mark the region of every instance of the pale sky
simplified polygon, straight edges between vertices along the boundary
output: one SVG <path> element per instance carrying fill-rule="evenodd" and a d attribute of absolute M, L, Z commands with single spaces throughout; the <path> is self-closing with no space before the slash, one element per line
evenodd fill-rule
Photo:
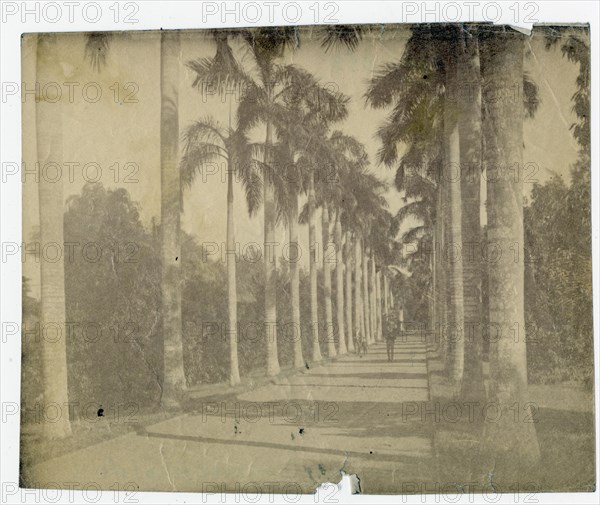
<path fill-rule="evenodd" d="M 160 219 L 160 32 L 133 32 L 127 35 L 118 35 L 112 40 L 106 66 L 98 74 L 84 58 L 85 37 L 80 34 L 63 34 L 58 43 L 61 65 L 56 81 L 76 83 L 73 103 L 68 103 L 68 87 L 63 85 L 64 97 L 60 104 L 64 117 L 63 152 L 65 161 L 81 163 L 98 162 L 102 169 L 101 182 L 107 187 L 126 187 L 135 201 L 139 202 L 143 221 L 148 225 L 153 217 Z M 400 59 L 409 32 L 406 27 L 389 27 L 384 34 L 366 37 L 354 53 L 341 49 L 325 54 L 309 33 L 302 33 L 301 47 L 285 58 L 310 71 L 323 83 L 329 83 L 351 97 L 348 120 L 333 127 L 354 136 L 366 145 L 375 172 L 388 181 L 393 182 L 394 171 L 375 165 L 378 141 L 373 134 L 389 111 L 372 109 L 365 104 L 363 96 L 368 80 L 380 65 Z M 529 40 L 532 53 L 526 57 L 526 69 L 538 85 L 542 103 L 535 118 L 525 123 L 524 160 L 537 163 L 541 167 L 535 177 L 542 182 L 555 174 L 568 175 L 569 167 L 577 158 L 578 147 L 568 127 L 577 119 L 571 109 L 578 68 L 563 58 L 558 48 L 548 51 L 544 48 L 543 37 L 540 33 Z M 184 196 L 183 228 L 202 242 L 225 242 L 225 220 L 226 186 L 224 177 L 219 174 L 198 181 Z M 184 128 L 194 120 L 210 115 L 227 124 L 230 106 L 217 98 L 204 101 L 198 91 L 192 87 L 193 73 L 182 65 L 189 60 L 214 55 L 214 43 L 201 32 L 195 31 L 182 33 L 179 109 L 180 129 Z M 248 217 L 241 187 L 236 187 L 236 239 L 241 243 L 262 242 L 262 210 L 252 220 Z M 35 141 L 35 102 L 30 95 L 23 106 L 24 163 L 32 166 L 37 159 Z M 31 175 L 24 185 L 23 240 L 29 240 L 33 229 L 38 225 L 37 189 Z M 23 44 L 23 79 L 32 90 L 35 79 L 35 45 L 33 36 Z M 80 192 L 86 180 L 77 169 L 73 183 L 64 178 L 65 198 Z M 103 91 L 98 103 L 87 103 L 81 96 L 85 83 L 98 83 L 87 90 L 93 98 L 98 87 Z M 114 83 L 118 83 L 120 100 L 137 88 L 136 103 L 115 103 Z M 135 163 L 139 168 L 136 183 L 125 183 L 126 163 Z M 400 196 L 393 188 L 388 195 L 390 210 L 395 211 L 403 204 Z M 301 247 L 308 247 L 307 227 L 300 227 Z M 236 54 L 245 66 L 251 65 L 250 58 L 236 47 Z M 278 241 L 287 242 L 285 229 L 278 230 Z M 23 274 L 38 277 L 29 269 L 35 266 L 26 263 Z M 119 180 L 115 181 L 115 162 L 121 167 Z M 264 134 L 258 131 L 253 133 L 258 138 Z M 135 84 L 125 90 L 126 82 Z"/>

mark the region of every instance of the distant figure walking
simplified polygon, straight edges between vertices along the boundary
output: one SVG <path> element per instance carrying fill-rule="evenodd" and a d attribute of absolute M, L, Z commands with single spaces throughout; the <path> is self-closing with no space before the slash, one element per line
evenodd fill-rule
<path fill-rule="evenodd" d="M 363 354 L 366 355 L 367 353 L 367 347 L 366 340 L 362 333 L 358 328 L 355 333 L 355 343 L 356 351 L 359 355 L 361 358 Z"/>
<path fill-rule="evenodd" d="M 399 314 L 396 314 L 394 310 L 384 318 L 383 325 L 383 329 L 386 342 L 387 357 L 390 362 L 394 362 L 394 356 L 395 340 L 399 333 L 400 329 L 401 322 L 399 320 Z"/>
<path fill-rule="evenodd" d="M 394 331 L 389 331 L 386 335 L 386 343 L 387 355 L 388 361 L 393 362 L 394 360 L 394 354 L 395 340 L 396 336 Z"/>

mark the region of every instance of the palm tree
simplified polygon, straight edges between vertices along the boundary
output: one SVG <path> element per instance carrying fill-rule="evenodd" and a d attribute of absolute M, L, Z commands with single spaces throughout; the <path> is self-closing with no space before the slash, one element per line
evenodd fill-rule
<path fill-rule="evenodd" d="M 227 178 L 227 241 L 226 245 L 228 298 L 228 331 L 230 358 L 230 385 L 240 384 L 237 342 L 237 303 L 235 239 L 233 206 L 234 200 L 234 189 L 233 182 L 235 173 L 239 174 L 245 189 L 249 212 L 252 216 L 259 207 L 261 200 L 261 181 L 255 164 L 251 162 L 251 148 L 245 136 L 231 127 L 225 128 L 212 118 L 209 117 L 191 124 L 184 133 L 184 154 L 181 161 L 181 173 L 182 185 L 191 187 L 197 175 L 199 175 L 206 164 L 223 162 L 226 166 Z"/>
<path fill-rule="evenodd" d="M 443 99 L 443 112 L 444 134 L 443 148 L 444 158 L 444 169 L 442 173 L 442 185 L 446 185 L 448 223 L 449 241 L 450 246 L 454 248 L 462 248 L 462 220 L 460 146 L 458 123 L 458 108 L 456 102 L 459 88 L 457 39 L 461 36 L 458 30 L 451 29 L 448 34 L 444 64 L 445 78 L 445 91 Z M 451 351 L 449 373 L 450 380 L 457 393 L 461 387 L 464 368 L 464 335 L 463 262 L 462 253 L 458 257 L 450 258 L 448 267 L 449 279 L 448 285 L 450 310 L 447 331 L 448 341 Z"/>
<path fill-rule="evenodd" d="M 373 78 L 365 95 L 366 100 L 375 108 L 393 106 L 393 111 L 377 132 L 382 142 L 377 161 L 389 167 L 397 166 L 395 181 L 396 189 L 405 194 L 405 200 L 414 201 L 402 210 L 405 215 L 414 214 L 420 218 L 424 215 L 423 208 L 431 204 L 431 188 L 436 188 L 441 197 L 440 174 L 442 170 L 442 137 L 443 93 L 445 86 L 442 55 L 439 48 L 443 41 L 435 36 L 440 31 L 423 26 L 415 26 L 399 61 L 385 65 Z M 398 146 L 401 142 L 409 147 L 399 160 Z M 438 222 L 448 213 L 438 212 Z M 434 244 L 440 243 L 440 238 L 436 237 Z M 392 293 L 387 303 L 392 304 Z"/>
<path fill-rule="evenodd" d="M 280 216 L 285 217 L 289 232 L 290 249 L 294 257 L 289 257 L 290 271 L 290 284 L 292 308 L 292 325 L 294 333 L 294 366 L 299 367 L 304 366 L 301 338 L 299 276 L 299 266 L 300 250 L 298 240 L 299 210 L 299 195 L 310 183 L 305 179 L 306 172 L 312 172 L 314 167 L 310 166 L 312 137 L 314 132 L 310 125 L 317 124 L 322 125 L 345 117 L 347 97 L 339 93 L 335 93 L 320 84 L 309 72 L 292 65 L 276 65 L 275 69 L 281 81 L 276 98 L 276 111 L 270 110 L 279 142 L 272 147 L 272 166 L 263 165 L 263 170 L 272 175 L 275 193 L 276 205 Z M 317 329 L 316 338 L 318 338 L 318 323 L 312 326 Z M 254 113 L 264 114 L 264 109 Z M 300 116 L 302 121 L 298 122 Z"/>
<path fill-rule="evenodd" d="M 278 132 L 281 139 L 275 151 L 276 162 L 274 166 L 283 168 L 286 183 L 279 187 L 281 193 L 285 191 L 286 195 L 280 195 L 279 200 L 283 202 L 284 212 L 288 227 L 290 254 L 288 259 L 290 272 L 290 294 L 292 309 L 292 327 L 294 342 L 294 368 L 303 367 L 305 363 L 302 348 L 302 338 L 300 314 L 300 273 L 299 262 L 301 255 L 301 250 L 299 244 L 299 194 L 303 187 L 303 182 L 295 162 L 296 154 L 293 142 L 302 136 L 296 132 Z"/>
<path fill-rule="evenodd" d="M 294 343 L 294 366 L 297 368 L 304 366 L 304 360 L 302 350 L 301 325 L 300 314 L 300 275 L 298 262 L 300 257 L 299 234 L 298 227 L 299 210 L 298 191 L 295 186 L 289 186 L 293 193 L 289 200 L 289 214 L 288 223 L 290 248 L 293 248 L 295 256 L 290 258 L 290 281 L 292 312 L 292 319 L 293 327 L 296 332 Z"/>
<path fill-rule="evenodd" d="M 334 168 L 334 178 L 321 187 L 320 195 L 323 205 L 328 205 L 335 209 L 336 216 L 334 226 L 335 230 L 336 274 L 336 316 L 339 351 L 340 355 L 346 353 L 348 349 L 355 350 L 352 335 L 352 273 L 350 267 L 350 228 L 353 223 L 351 217 L 356 201 L 351 197 L 353 188 L 356 182 L 356 176 L 364 170 L 368 161 L 365 147 L 353 137 L 346 135 L 339 131 L 335 131 L 328 138 L 325 144 L 326 152 L 322 155 L 328 159 Z M 346 244 L 347 256 L 346 275 L 347 285 L 346 290 L 347 306 L 346 310 L 347 326 L 344 321 L 344 293 L 343 250 L 342 237 L 344 233 L 346 227 Z M 346 333 L 348 337 L 348 345 L 346 345 Z"/>
<path fill-rule="evenodd" d="M 276 100 L 276 86 L 284 79 L 287 69 L 276 64 L 277 58 L 281 57 L 286 47 L 293 48 L 296 42 L 293 27 L 266 27 L 253 30 L 242 30 L 238 32 L 252 57 L 257 69 L 255 79 L 249 75 L 246 84 L 249 99 L 241 102 L 238 111 L 241 131 L 247 131 L 258 123 L 262 123 L 265 128 L 264 163 L 265 167 L 273 167 L 274 119 Z M 267 376 L 277 375 L 280 370 L 277 346 L 276 273 L 276 256 L 273 251 L 277 213 L 275 198 L 275 172 L 268 168 L 263 174 L 264 243 L 265 310 L 264 326 L 267 354 Z"/>
<path fill-rule="evenodd" d="M 310 73 L 295 67 L 288 67 L 289 85 L 282 90 L 289 113 L 276 123 L 277 133 L 285 147 L 283 156 L 277 165 L 292 167 L 293 177 L 287 177 L 279 193 L 288 193 L 283 199 L 288 201 L 293 211 L 288 220 L 290 229 L 295 228 L 294 243 L 291 236 L 289 242 L 297 244 L 297 228 L 299 219 L 309 223 L 311 307 L 312 356 L 314 361 L 322 360 L 319 341 L 317 276 L 316 208 L 322 201 L 323 184 L 320 184 L 318 194 L 315 184 L 315 172 L 323 164 L 323 158 L 331 157 L 330 146 L 322 140 L 330 123 L 346 118 L 348 97 L 340 93 L 333 93 L 325 87 L 321 86 Z M 329 297 L 326 303 L 329 324 L 325 328 L 328 341 L 328 354 L 332 357 L 335 353 L 331 312 L 331 283 L 329 274 L 324 274 L 325 282 L 329 279 L 329 287 L 326 292 Z M 300 191 L 308 186 L 308 201 L 300 219 L 298 215 L 298 198 Z M 329 240 L 329 235 L 324 233 L 328 228 L 328 215 L 324 214 L 323 238 L 326 244 Z M 324 261 L 324 271 L 330 267 Z M 299 327 L 299 303 L 297 310 Z M 296 291 L 299 300 L 299 287 Z"/>
<path fill-rule="evenodd" d="M 40 268 L 41 296 L 40 315 L 40 324 L 43 329 L 56 325 L 61 333 L 61 338 L 55 339 L 44 338 L 42 342 L 42 352 L 44 395 L 44 405 L 68 405 L 68 394 L 65 295 L 64 262 L 60 261 L 56 262 L 42 261 Z M 59 104 L 44 102 L 44 96 L 40 96 L 36 106 L 36 129 L 38 160 L 40 166 L 50 163 L 61 163 L 63 156 L 62 149 L 63 121 L 62 110 Z M 63 213 L 63 191 L 62 180 L 51 182 L 40 176 L 38 187 L 41 243 L 46 244 L 51 243 L 64 244 Z M 46 83 L 60 80 L 57 74 L 60 64 L 57 57 L 56 37 L 46 34 L 37 36 L 37 57 L 36 80 L 42 88 Z M 109 35 L 104 32 L 86 37 L 86 56 L 90 58 L 93 67 L 100 70 L 106 59 Z M 55 422 L 48 422 L 43 425 L 44 435 L 48 438 L 62 438 L 71 435 L 71 426 L 68 414 L 60 416 Z"/>
<path fill-rule="evenodd" d="M 442 217 L 443 209 L 443 197 L 441 187 L 436 190 L 435 217 L 434 244 L 435 261 L 434 270 L 436 274 L 435 283 L 436 292 L 435 293 L 435 318 L 433 327 L 437 336 L 441 333 L 439 329 L 445 327 L 447 320 L 447 308 L 445 288 L 446 284 L 446 271 L 443 264 L 443 252 L 445 249 L 445 223 Z M 438 341 L 441 339 L 436 338 L 435 343 L 435 347 L 439 352 L 443 352 L 443 342 Z"/>
<path fill-rule="evenodd" d="M 328 354 L 331 358 L 336 355 L 334 338 L 337 333 L 339 349 L 341 354 L 346 353 L 344 327 L 343 290 L 342 252 L 341 236 L 342 232 L 341 225 L 340 206 L 345 190 L 342 181 L 345 177 L 344 171 L 347 167 L 346 150 L 355 148 L 355 139 L 345 136 L 339 130 L 326 139 L 324 145 L 327 152 L 323 153 L 323 157 L 328 157 L 334 169 L 334 180 L 320 180 L 317 200 L 322 209 L 323 259 L 324 294 L 326 319 L 325 330 Z M 331 292 L 331 264 L 334 259 L 337 264 L 336 273 L 336 328 L 333 323 Z M 331 241 L 330 220 L 330 208 L 332 214 L 335 208 L 334 231 L 334 242 Z M 335 256 L 331 255 L 332 245 Z"/>
<path fill-rule="evenodd" d="M 398 143 L 408 144 L 409 148 L 400 161 L 396 175 L 396 187 L 403 191 L 405 182 L 417 178 L 405 177 L 407 173 L 415 174 L 423 170 L 439 182 L 438 189 L 440 201 L 437 205 L 437 230 L 434 245 L 443 245 L 444 250 L 460 241 L 455 237 L 462 223 L 459 193 L 462 184 L 442 184 L 448 177 L 449 168 L 458 168 L 460 146 L 456 124 L 460 112 L 451 99 L 444 105 L 444 96 L 452 94 L 456 84 L 457 47 L 456 42 L 460 37 L 455 27 L 445 27 L 415 26 L 400 61 L 385 65 L 372 80 L 366 95 L 367 100 L 375 109 L 394 105 L 393 111 L 378 133 L 382 143 L 379 153 L 379 161 L 387 166 L 393 166 L 398 160 Z M 436 275 L 436 325 L 442 328 L 462 328 L 460 322 L 464 317 L 455 305 L 460 305 L 460 287 L 461 279 L 459 262 L 453 262 L 447 273 L 440 260 L 436 258 L 435 267 Z M 537 104 L 536 88 L 527 75 L 523 75 L 525 106 L 530 115 Z M 455 383 L 460 376 L 460 364 L 463 346 L 452 346 L 453 353 L 449 365 Z M 473 81 L 462 80 L 467 85 L 477 84 L 478 78 Z M 463 342 L 459 335 L 453 335 L 452 340 Z M 468 273 L 468 282 L 475 282 L 474 277 Z M 473 286 L 467 286 L 467 293 L 473 293 Z M 451 299 L 452 303 L 446 308 L 446 299 Z M 452 289 L 445 294 L 450 285 Z"/>
<path fill-rule="evenodd" d="M 186 386 L 183 362 L 183 352 L 181 310 L 180 227 L 181 201 L 181 187 L 179 169 L 179 130 L 178 107 L 178 85 L 180 54 L 180 37 L 178 31 L 162 31 L 161 36 L 161 68 L 160 72 L 161 104 L 160 146 L 161 158 L 161 247 L 162 269 L 162 303 L 164 346 L 164 379 L 161 402 L 166 408 L 179 406 L 179 396 Z"/>
<path fill-rule="evenodd" d="M 388 289 L 389 289 L 387 272 L 383 272 L 383 316 L 386 317 L 388 316 L 389 306 Z"/>
<path fill-rule="evenodd" d="M 285 102 L 291 80 L 300 77 L 300 82 L 304 82 L 308 73 L 304 72 L 292 65 L 283 65 L 276 63 L 287 48 L 294 49 L 297 43 L 297 33 L 294 27 L 282 27 L 272 28 L 267 27 L 250 30 L 244 29 L 231 32 L 242 39 L 255 64 L 256 72 L 247 74 L 245 85 L 247 99 L 240 103 L 238 114 L 241 131 L 247 131 L 258 124 L 265 125 L 265 150 L 264 167 L 272 167 L 263 174 L 263 195 L 265 242 L 265 319 L 264 323 L 267 343 L 267 375 L 276 375 L 279 371 L 276 331 L 276 256 L 270 253 L 273 245 L 277 213 L 275 188 L 278 175 L 273 168 L 273 152 L 274 136 L 279 127 L 284 131 L 288 122 L 297 120 L 290 117 L 290 111 Z M 337 107 L 335 102 L 325 104 L 329 109 Z M 315 352 L 313 357 L 320 358 L 319 353 Z M 342 113 L 346 114 L 344 105 Z"/>
<path fill-rule="evenodd" d="M 377 281 L 376 288 L 377 286 L 378 314 L 378 335 L 379 341 L 383 341 L 383 306 L 382 308 L 383 300 L 383 291 L 382 293 L 383 285 L 383 273 L 380 266 L 380 268 L 377 273 Z"/>
<path fill-rule="evenodd" d="M 349 229 L 345 231 L 345 252 L 344 256 L 345 276 L 345 295 L 346 323 L 345 327 L 347 338 L 347 348 L 348 352 L 354 352 L 355 349 L 353 336 L 354 334 L 354 328 L 358 326 L 358 321 L 353 321 L 352 302 L 352 280 L 353 276 L 352 271 L 353 260 L 352 255 L 353 248 L 352 243 L 352 235 Z M 338 269 L 340 264 L 338 262 Z"/>
<path fill-rule="evenodd" d="M 370 222 L 369 231 L 369 236 L 371 248 L 372 290 L 373 294 L 372 299 L 373 326 L 374 340 L 381 341 L 383 337 L 382 326 L 382 314 L 384 307 L 382 306 L 384 297 L 382 293 L 383 285 L 383 274 L 386 269 L 385 265 L 389 265 L 395 262 L 399 245 L 396 241 L 396 237 L 399 229 L 398 224 L 398 220 L 393 217 L 386 208 L 388 203 L 383 199 L 380 198 L 373 210 Z"/>
<path fill-rule="evenodd" d="M 263 27 L 255 29 L 234 29 L 226 31 L 227 37 L 241 39 L 252 58 L 255 65 L 255 72 L 245 74 L 244 79 L 247 100 L 243 100 L 238 110 L 238 115 L 241 131 L 245 132 L 260 123 L 265 127 L 263 191 L 265 253 L 264 258 L 265 290 L 265 311 L 264 324 L 267 354 L 267 375 L 274 376 L 280 371 L 277 348 L 276 277 L 276 257 L 272 250 L 277 214 L 275 187 L 277 175 L 273 169 L 273 157 L 274 131 L 278 117 L 289 117 L 279 101 L 286 95 L 276 88 L 283 84 L 283 89 L 287 88 L 287 78 L 293 66 L 284 66 L 277 64 L 277 59 L 283 55 L 286 48 L 294 49 L 298 42 L 296 28 L 291 27 Z M 353 49 L 355 38 L 360 36 L 360 29 L 354 34 L 349 34 L 344 31 L 333 31 L 328 27 L 323 32 L 323 44 L 326 48 L 337 41 Z M 197 66 L 191 68 L 197 72 L 197 80 L 202 81 L 207 80 L 206 67 L 200 59 Z M 237 74 L 238 69 L 232 66 L 232 73 Z M 313 357 L 320 358 L 320 353 L 315 352 Z M 224 55 L 231 54 L 225 50 Z"/>
<path fill-rule="evenodd" d="M 460 115 L 458 122 L 460 142 L 462 218 L 462 242 L 467 246 L 463 248 L 463 281 L 465 357 L 461 396 L 468 401 L 481 401 L 485 399 L 485 391 L 483 379 L 481 316 L 481 259 L 479 255 L 470 255 L 469 244 L 479 244 L 481 235 L 480 212 L 480 188 L 482 165 L 482 132 L 481 73 L 479 57 L 479 45 L 477 27 L 465 27 L 461 35 L 458 60 L 458 70 L 462 80 L 470 85 L 468 93 L 462 92 L 459 96 Z"/>
<path fill-rule="evenodd" d="M 362 211 L 369 226 L 365 229 L 364 241 L 365 239 L 365 251 L 363 255 L 363 273 L 365 281 L 368 285 L 364 287 L 365 305 L 368 305 L 368 312 L 365 312 L 365 319 L 367 326 L 367 334 L 369 338 L 369 343 L 374 343 L 378 338 L 377 306 L 376 269 L 376 244 L 382 241 L 388 241 L 388 234 L 380 235 L 374 230 L 379 230 L 378 222 L 382 217 L 382 212 L 388 203 L 377 192 L 380 186 L 380 182 L 375 179 L 377 185 L 371 187 L 372 193 L 368 195 L 368 199 L 362 204 L 365 205 Z"/>
<path fill-rule="evenodd" d="M 347 348 L 351 353 L 354 349 L 354 331 L 361 332 L 364 337 L 366 333 L 365 321 L 362 310 L 362 302 L 360 295 L 360 258 L 361 254 L 360 247 L 360 240 L 356 232 L 354 235 L 354 270 L 355 288 L 354 323 L 352 319 L 352 272 L 350 267 L 352 260 L 351 232 L 347 230 L 346 235 L 346 330 L 348 337 L 348 343 Z M 321 45 L 326 52 L 335 47 L 344 46 L 351 51 L 354 51 L 362 39 L 364 28 L 358 25 L 349 26 L 327 25 L 321 28 Z M 340 302 L 338 300 L 338 328 L 342 328 L 339 307 Z M 338 242 L 338 268 L 340 268 L 341 247 Z M 340 285 L 343 281 L 338 273 L 337 289 L 340 293 Z"/>
<path fill-rule="evenodd" d="M 369 291 L 370 287 L 369 284 L 369 275 L 368 260 L 370 252 L 366 238 L 363 238 L 362 251 L 362 256 L 363 300 L 364 300 L 363 307 L 363 314 L 365 330 L 365 336 L 368 345 L 373 342 L 371 312 L 371 301 Z"/>
<path fill-rule="evenodd" d="M 302 335 L 300 317 L 300 274 L 299 261 L 301 257 L 298 228 L 299 222 L 299 194 L 303 187 L 303 183 L 296 163 L 295 140 L 301 136 L 288 131 L 284 132 L 278 129 L 279 142 L 273 145 L 271 167 L 261 163 L 262 171 L 274 174 L 273 180 L 275 188 L 275 196 L 278 213 L 278 220 L 283 220 L 287 226 L 289 239 L 289 257 L 285 258 L 289 265 L 291 309 L 291 327 L 293 342 L 293 367 L 299 368 L 305 365 L 302 348 Z M 293 130 L 292 126 L 290 122 L 290 130 Z M 289 325 L 285 325 L 288 332 Z"/>
<path fill-rule="evenodd" d="M 326 160 L 333 169 L 328 179 L 321 178 L 316 195 L 317 204 L 322 208 L 322 228 L 324 249 L 323 260 L 324 292 L 326 320 L 324 327 L 327 343 L 328 355 L 331 357 L 336 355 L 334 339 L 337 333 L 340 353 L 346 353 L 344 325 L 343 290 L 342 251 L 341 237 L 342 233 L 341 214 L 347 189 L 354 182 L 351 178 L 353 164 L 362 164 L 366 158 L 364 148 L 357 140 L 338 131 L 334 131 L 319 144 L 318 156 Z M 331 270 L 330 265 L 333 259 L 339 264 L 336 270 L 336 327 L 333 323 L 331 292 Z M 330 221 L 330 213 L 335 212 L 334 228 L 335 242 L 331 242 Z M 331 255 L 332 245 L 336 256 Z"/>
<path fill-rule="evenodd" d="M 371 297 L 372 309 L 371 311 L 373 342 L 380 341 L 380 331 L 378 301 L 377 275 L 376 256 L 373 244 L 371 247 L 371 258 L 370 262 L 371 268 Z"/>
<path fill-rule="evenodd" d="M 458 89 L 456 40 L 459 35 L 456 27 L 415 27 L 400 61 L 386 66 L 372 81 L 365 98 L 377 108 L 395 104 L 393 112 L 378 133 L 383 143 L 379 153 L 380 162 L 391 167 L 398 159 L 397 143 L 408 143 L 410 147 L 401 160 L 396 175 L 396 186 L 404 191 L 405 175 L 407 167 L 425 180 L 432 175 L 438 182 L 437 186 L 441 197 L 441 213 L 437 215 L 445 221 L 446 244 L 456 247 L 462 246 L 461 229 L 460 148 L 458 130 L 458 111 L 454 99 Z M 449 356 L 449 376 L 455 387 L 460 387 L 463 369 L 464 350 L 463 323 L 462 256 L 450 261 L 444 285 L 448 301 L 448 324 L 442 325 L 442 332 L 451 352 Z"/>
<path fill-rule="evenodd" d="M 42 261 L 40 268 L 41 300 L 40 309 L 40 324 L 42 328 L 57 326 L 62 338 L 54 339 L 44 338 L 42 342 L 42 354 L 44 394 L 44 405 L 68 405 L 68 394 L 65 295 L 64 262 L 60 261 L 56 262 Z M 63 156 L 62 150 L 63 118 L 60 104 L 44 102 L 44 96 L 39 96 L 36 106 L 36 130 L 38 161 L 41 167 L 47 163 L 61 163 Z M 40 219 L 40 239 L 43 244 L 53 243 L 64 244 L 63 213 L 63 191 L 62 180 L 51 182 L 40 176 L 38 188 Z M 64 77 L 57 76 L 57 69 L 61 68 L 57 56 L 56 37 L 49 34 L 40 35 L 37 40 L 37 57 L 36 80 L 42 88 L 46 83 L 57 81 Z M 100 70 L 106 59 L 109 35 L 104 33 L 87 35 L 85 52 L 94 68 Z M 57 421 L 44 423 L 43 427 L 44 435 L 48 438 L 63 438 L 71 435 L 71 426 L 68 414 L 59 417 Z"/>
<path fill-rule="evenodd" d="M 356 332 L 360 338 L 366 338 L 366 331 L 363 304 L 363 292 L 361 291 L 362 277 L 362 239 L 357 235 L 354 241 L 354 264 L 355 268 L 354 301 L 354 307 L 355 311 L 354 316 Z"/>
<path fill-rule="evenodd" d="M 346 191 L 344 199 L 345 203 L 344 209 L 345 222 L 354 235 L 355 299 L 354 312 L 355 326 L 355 332 L 359 333 L 369 342 L 369 328 L 368 285 L 367 253 L 363 247 L 369 237 L 369 228 L 374 218 L 386 204 L 385 200 L 381 195 L 385 189 L 385 185 L 372 174 L 367 171 L 367 161 L 366 154 L 362 156 L 357 156 L 355 162 L 350 164 L 348 191 Z"/>
<path fill-rule="evenodd" d="M 339 207 L 336 212 L 334 231 L 335 250 L 336 252 L 336 315 L 338 335 L 338 354 L 343 355 L 347 353 L 346 336 L 346 328 L 344 318 L 344 270 L 343 255 L 341 211 Z M 349 313 L 351 319 L 351 308 Z M 349 326 L 351 328 L 351 320 Z"/>
<path fill-rule="evenodd" d="M 317 275 L 318 248 L 316 240 L 316 219 L 315 215 L 316 209 L 315 179 L 314 170 L 310 170 L 310 175 L 308 197 L 309 243 L 310 257 L 310 263 L 309 267 L 310 273 L 310 310 L 311 316 L 312 346 L 312 358 L 314 362 L 322 361 L 322 358 L 319 341 L 319 332 L 317 292 L 317 288 L 318 284 Z"/>
<path fill-rule="evenodd" d="M 229 37 L 241 38 L 252 57 L 257 68 L 256 75 L 243 74 L 238 66 L 234 64 L 231 49 L 227 43 L 226 37 L 217 45 L 218 53 L 212 63 L 218 64 L 219 72 L 235 81 L 243 81 L 244 88 L 247 93 L 238 108 L 239 129 L 243 134 L 261 122 L 265 128 L 265 135 L 263 167 L 272 167 L 273 129 L 272 107 L 275 100 L 276 66 L 275 61 L 277 57 L 281 56 L 285 46 L 293 43 L 292 33 L 290 28 L 266 28 L 254 30 L 229 30 L 223 34 Z M 268 169 L 263 172 L 264 242 L 265 306 L 264 326 L 267 360 L 267 375 L 272 376 L 278 374 L 280 370 L 277 347 L 276 280 L 276 256 L 273 251 L 276 215 L 274 184 L 272 171 Z M 197 60 L 188 64 L 196 72 L 196 83 L 213 82 L 215 73 L 211 71 L 211 62 L 204 60 Z"/>
<path fill-rule="evenodd" d="M 332 294 L 331 273 L 331 265 L 330 246 L 333 245 L 331 241 L 331 237 L 329 213 L 329 206 L 328 202 L 322 202 L 321 206 L 322 210 L 323 263 L 324 294 L 325 306 L 325 319 L 324 332 L 328 355 L 330 358 L 336 356 L 336 351 L 334 337 L 334 332 L 331 292 Z"/>
<path fill-rule="evenodd" d="M 255 213 L 261 200 L 260 193 L 262 184 L 251 156 L 250 146 L 243 132 L 233 129 L 231 123 L 232 105 L 229 101 L 229 126 L 225 128 L 210 117 L 196 122 L 188 128 L 184 137 L 185 143 L 185 151 L 181 166 L 184 184 L 190 187 L 203 164 L 222 161 L 227 165 L 227 255 L 228 303 L 228 328 L 230 359 L 230 384 L 234 386 L 240 382 L 237 343 L 237 298 L 235 236 L 233 210 L 234 196 L 233 179 L 236 172 L 241 176 L 245 190 L 250 216 Z M 189 61 L 186 65 L 196 74 L 192 86 L 203 92 L 208 84 L 222 96 L 233 89 L 238 91 L 242 90 L 247 78 L 235 57 L 229 42 L 230 30 L 210 30 L 216 49 L 213 58 L 205 58 Z M 255 145 L 255 150 L 259 150 L 259 146 Z"/>
<path fill-rule="evenodd" d="M 181 208 L 178 163 L 178 138 L 179 134 L 178 113 L 178 84 L 180 48 L 179 32 L 161 32 L 161 71 L 160 75 L 161 97 L 161 236 L 163 326 L 164 338 L 164 376 L 161 403 L 166 407 L 175 407 L 179 405 L 179 395 L 186 387 L 183 363 L 183 351 L 181 319 L 180 265 L 179 259 L 180 247 L 179 241 Z M 105 32 L 87 34 L 85 52 L 94 68 L 100 70 L 105 63 L 113 34 Z"/>
<path fill-rule="evenodd" d="M 45 405 L 57 405 L 62 406 L 68 404 L 68 381 L 67 376 L 65 294 L 64 261 L 41 261 L 41 291 L 40 324 L 42 328 L 58 327 L 59 338 L 42 338 L 43 383 L 44 387 L 43 400 Z M 61 163 L 63 157 L 62 148 L 62 111 L 59 104 L 45 102 L 42 95 L 36 105 L 36 128 L 38 161 L 42 167 L 46 163 Z M 64 244 L 63 215 L 63 189 L 61 180 L 52 182 L 41 176 L 38 183 L 41 243 L 45 244 Z M 54 82 L 61 77 L 56 75 L 60 66 L 57 58 L 56 41 L 55 36 L 39 34 L 37 44 L 37 59 L 36 80 L 42 87 L 49 82 Z M 71 435 L 71 427 L 68 415 L 60 415 L 56 421 L 43 423 L 43 431 L 46 438 L 62 438 Z"/>
<path fill-rule="evenodd" d="M 524 308 L 523 217 L 523 181 L 521 177 L 511 177 L 508 169 L 488 178 L 488 239 L 491 243 L 518 244 L 518 261 L 514 261 L 514 255 L 503 255 L 493 264 L 489 266 L 489 309 L 490 327 L 495 329 L 496 334 L 490 343 L 490 381 L 489 400 L 503 406 L 517 404 L 524 407 L 525 415 L 531 414 L 528 393 L 526 345 L 524 335 L 525 319 Z M 523 129 L 524 107 L 515 100 L 499 100 L 486 103 L 485 154 L 490 166 L 521 165 L 523 157 Z M 495 423 L 484 423 L 484 453 L 492 456 L 497 467 L 506 468 L 518 461 L 518 468 L 526 468 L 537 463 L 541 459 L 534 423 L 516 423 L 506 415 Z M 484 81 L 494 96 L 502 96 L 512 86 L 523 79 L 524 37 L 508 28 L 489 31 L 481 40 L 485 51 Z"/>

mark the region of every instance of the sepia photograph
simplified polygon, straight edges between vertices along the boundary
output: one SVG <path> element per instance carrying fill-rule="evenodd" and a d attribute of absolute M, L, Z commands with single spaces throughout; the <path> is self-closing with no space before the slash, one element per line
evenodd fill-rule
<path fill-rule="evenodd" d="M 118 491 L 138 501 L 142 492 L 188 492 L 216 496 L 281 494 L 290 500 L 314 493 L 324 502 L 344 478 L 355 495 L 502 495 L 596 491 L 595 375 L 592 297 L 591 46 L 589 25 L 576 23 L 535 24 L 530 31 L 505 24 L 482 22 L 282 25 L 171 30 L 30 32 L 21 36 L 22 192 L 22 302 L 20 393 L 19 488 Z"/>

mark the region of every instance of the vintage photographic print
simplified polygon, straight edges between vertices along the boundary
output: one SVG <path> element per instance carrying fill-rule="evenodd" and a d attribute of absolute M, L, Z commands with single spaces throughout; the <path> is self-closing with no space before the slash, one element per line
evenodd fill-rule
<path fill-rule="evenodd" d="M 587 24 L 535 25 L 531 32 L 489 23 L 431 23 L 423 24 L 331 25 L 107 32 L 29 33 L 22 36 L 23 197 L 20 487 L 113 490 L 134 494 L 144 491 L 282 494 L 291 499 L 352 475 L 353 493 L 379 494 L 592 492 L 596 489 L 592 293 L 590 113 L 590 33 Z"/>

